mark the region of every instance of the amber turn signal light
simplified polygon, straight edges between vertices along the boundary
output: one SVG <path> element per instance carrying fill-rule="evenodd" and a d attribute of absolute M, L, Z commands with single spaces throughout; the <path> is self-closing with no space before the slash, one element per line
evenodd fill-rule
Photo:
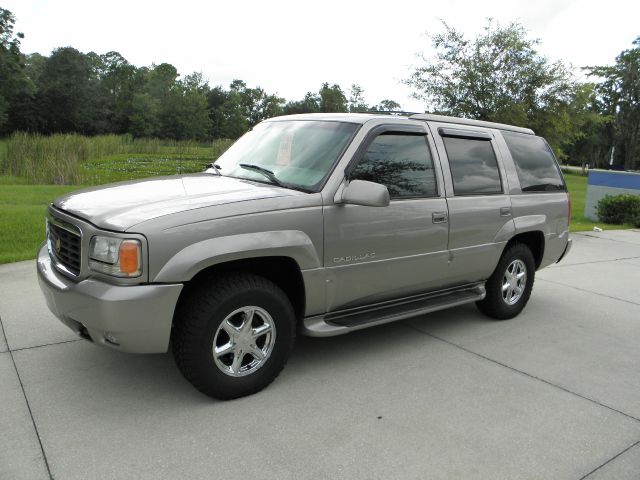
<path fill-rule="evenodd" d="M 139 270 L 140 260 L 139 256 L 140 254 L 139 243 L 132 241 L 123 241 L 120 247 L 119 254 L 119 260 L 120 272 L 126 274 L 136 274 Z"/>

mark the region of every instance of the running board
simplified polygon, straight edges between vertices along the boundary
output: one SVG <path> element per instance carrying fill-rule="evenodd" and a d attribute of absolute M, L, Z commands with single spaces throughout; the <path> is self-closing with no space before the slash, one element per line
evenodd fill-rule
<path fill-rule="evenodd" d="M 366 306 L 305 318 L 300 331 L 304 335 L 316 337 L 334 336 L 369 327 L 397 321 L 448 308 L 478 301 L 484 299 L 486 294 L 484 283 L 480 283 L 452 289 L 444 290 Z"/>

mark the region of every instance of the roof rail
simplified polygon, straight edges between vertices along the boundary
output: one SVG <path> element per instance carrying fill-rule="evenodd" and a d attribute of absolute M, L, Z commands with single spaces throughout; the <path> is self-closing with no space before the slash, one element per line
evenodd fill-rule
<path fill-rule="evenodd" d="M 376 110 L 371 110 L 362 113 L 379 114 L 383 114 L 399 116 L 413 116 L 419 114 L 416 112 L 411 112 L 395 110 L 384 110 L 380 111 Z"/>
<path fill-rule="evenodd" d="M 477 120 L 432 114 L 416 114 L 409 116 L 410 119 L 430 121 L 456 124 L 492 128 L 509 131 L 532 135 L 536 135 L 532 129 L 520 127 L 504 124 L 478 120 Z"/>

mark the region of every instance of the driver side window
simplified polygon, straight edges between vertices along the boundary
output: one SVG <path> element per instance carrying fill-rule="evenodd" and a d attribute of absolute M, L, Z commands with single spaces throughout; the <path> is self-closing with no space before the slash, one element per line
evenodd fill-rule
<path fill-rule="evenodd" d="M 350 176 L 351 180 L 364 180 L 382 184 L 387 187 L 391 198 L 395 199 L 437 196 L 437 188 L 433 163 L 425 135 L 390 132 L 381 134 L 374 139 Z"/>

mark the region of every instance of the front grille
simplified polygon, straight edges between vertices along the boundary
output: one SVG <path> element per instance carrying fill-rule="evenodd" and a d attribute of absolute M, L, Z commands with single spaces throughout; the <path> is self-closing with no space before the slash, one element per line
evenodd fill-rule
<path fill-rule="evenodd" d="M 49 251 L 54 260 L 72 274 L 76 276 L 79 275 L 81 267 L 81 237 L 79 231 L 75 234 L 76 227 L 70 226 L 63 226 L 49 221 L 48 226 L 48 237 Z"/>

